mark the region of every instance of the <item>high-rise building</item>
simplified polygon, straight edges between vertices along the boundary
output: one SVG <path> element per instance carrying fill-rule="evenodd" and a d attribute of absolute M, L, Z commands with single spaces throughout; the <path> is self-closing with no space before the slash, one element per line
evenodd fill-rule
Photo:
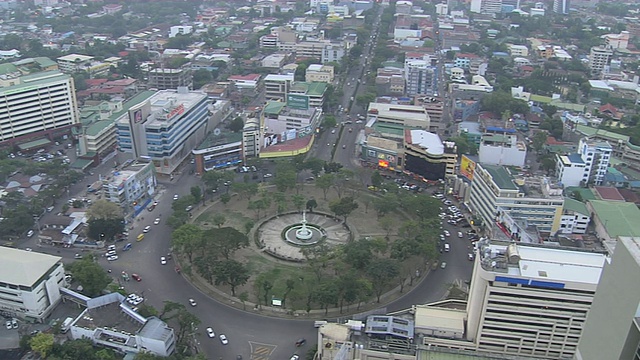
<path fill-rule="evenodd" d="M 475 13 L 488 14 L 496 14 L 502 12 L 502 0 L 471 0 L 470 11 Z"/>
<path fill-rule="evenodd" d="M 589 58 L 589 65 L 591 72 L 591 76 L 600 76 L 607 65 L 608 65 L 613 54 L 612 47 L 602 46 L 591 47 Z"/>
<path fill-rule="evenodd" d="M 431 66 L 430 62 L 423 60 L 408 60 L 405 64 L 406 88 L 407 96 L 424 95 L 432 95 L 437 92 L 436 81 L 436 67 Z"/>
<path fill-rule="evenodd" d="M 3 79 L 8 86 L 0 87 L 0 143 L 7 141 L 15 142 L 41 136 L 56 137 L 70 132 L 70 128 L 79 125 L 73 77 L 57 71 L 46 71 L 23 76 L 19 72 L 15 73 L 15 77 L 10 81 Z"/>
<path fill-rule="evenodd" d="M 582 333 L 575 359 L 580 360 L 623 359 L 640 359 L 640 287 L 634 285 L 634 280 L 640 272 L 640 238 L 634 237 L 619 237 L 612 258 L 605 265 Z"/>
<path fill-rule="evenodd" d="M 523 357 L 558 359 L 573 358 L 582 334 L 606 258 L 604 254 L 503 243 L 480 241 L 474 266 L 467 306 L 466 339 L 475 342 L 477 350 Z M 622 300 L 615 287 L 607 294 Z M 608 348 L 606 340 L 598 339 L 602 350 Z M 611 356 L 597 357 L 587 359 L 619 359 Z M 633 289 L 636 294 L 634 312 L 638 304 L 638 290 Z M 620 273 L 619 281 L 629 277 L 624 273 Z M 633 321 L 633 314 L 627 321 L 627 329 Z"/>
<path fill-rule="evenodd" d="M 570 0 L 554 0 L 553 3 L 553 10 L 555 13 L 562 14 L 568 14 L 570 10 Z"/>
<path fill-rule="evenodd" d="M 606 141 L 586 138 L 582 138 L 578 144 L 578 154 L 560 155 L 556 155 L 556 175 L 560 181 L 563 187 L 576 186 L 601 185 L 604 181 L 613 151 L 613 147 Z"/>

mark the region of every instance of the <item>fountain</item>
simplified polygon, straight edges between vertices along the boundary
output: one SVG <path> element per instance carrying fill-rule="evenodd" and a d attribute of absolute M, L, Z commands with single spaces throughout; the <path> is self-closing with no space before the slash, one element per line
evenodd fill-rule
<path fill-rule="evenodd" d="M 296 239 L 303 241 L 307 241 L 313 237 L 313 231 L 308 228 L 307 226 L 306 215 L 306 211 L 303 210 L 302 219 L 300 228 L 296 229 L 295 233 Z"/>

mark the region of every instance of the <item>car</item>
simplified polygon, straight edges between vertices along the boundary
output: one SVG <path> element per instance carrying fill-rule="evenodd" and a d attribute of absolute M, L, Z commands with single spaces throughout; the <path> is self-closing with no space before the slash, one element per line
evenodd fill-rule
<path fill-rule="evenodd" d="M 116 246 L 114 245 L 109 245 L 107 249 L 109 251 L 114 251 L 116 250 Z"/>
<path fill-rule="evenodd" d="M 174 201 L 179 199 L 179 195 L 177 194 L 176 193 L 173 197 L 173 199 Z"/>
<path fill-rule="evenodd" d="M 336 130 L 334 129 L 332 129 L 331 134 L 335 134 Z"/>
<path fill-rule="evenodd" d="M 441 269 L 445 269 L 447 264 L 446 262 L 442 262 L 440 265 Z"/>
<path fill-rule="evenodd" d="M 74 255 L 74 259 L 82 259 L 83 257 L 81 254 L 77 253 Z"/>
<path fill-rule="evenodd" d="M 269 178 L 273 176 L 271 173 L 267 173 L 262 176 L 265 178 Z"/>
<path fill-rule="evenodd" d="M 154 210 L 155 209 L 155 205 L 152 205 L 150 206 L 146 209 L 150 212 Z"/>
<path fill-rule="evenodd" d="M 117 255 L 116 251 L 112 250 L 110 251 L 109 251 L 105 254 L 107 257 Z"/>
<path fill-rule="evenodd" d="M 197 304 L 195 300 L 191 298 L 188 299 L 190 305 L 193 307 L 195 307 Z"/>
<path fill-rule="evenodd" d="M 24 251 L 32 252 L 33 250 L 34 249 L 28 247 L 24 249 L 26 250 Z"/>
<path fill-rule="evenodd" d="M 193 208 L 193 207 L 194 206 L 190 205 L 186 207 L 185 210 L 187 212 L 191 211 Z"/>
<path fill-rule="evenodd" d="M 219 337 L 220 340 L 223 345 L 227 345 L 228 344 L 228 340 L 226 336 L 223 334 L 222 333 Z"/>
<path fill-rule="evenodd" d="M 138 242 L 143 240 L 144 238 L 144 234 L 142 233 L 138 235 L 136 241 L 138 241 Z"/>
<path fill-rule="evenodd" d="M 474 255 L 472 253 L 468 253 L 468 259 L 469 261 L 473 261 L 474 259 Z"/>
<path fill-rule="evenodd" d="M 34 235 L 34 230 L 29 230 L 26 235 L 26 236 L 30 238 L 31 237 Z"/>
<path fill-rule="evenodd" d="M 46 211 L 48 212 L 52 212 L 54 208 L 54 206 L 50 206 L 48 207 L 47 207 Z"/>
<path fill-rule="evenodd" d="M 122 251 L 127 251 L 131 249 L 132 245 L 131 243 L 128 243 L 123 247 Z"/>
<path fill-rule="evenodd" d="M 149 225 L 145 227 L 143 231 L 143 233 L 148 233 L 151 229 L 151 225 L 150 227 Z"/>
<path fill-rule="evenodd" d="M 443 233 L 446 237 L 449 237 L 450 236 L 450 232 L 448 230 L 444 230 Z"/>
<path fill-rule="evenodd" d="M 297 340 L 295 344 L 297 347 L 304 346 L 302 345 L 306 344 L 306 339 L 302 338 L 301 338 Z"/>
<path fill-rule="evenodd" d="M 293 354 L 290 359 L 291 360 L 299 360 L 299 355 L 297 354 Z"/>
<path fill-rule="evenodd" d="M 195 159 L 191 159 L 190 162 L 191 164 L 195 164 Z"/>
<path fill-rule="evenodd" d="M 209 338 L 214 338 L 215 336 L 215 334 L 212 328 L 211 327 L 207 327 L 209 328 L 206 328 L 206 331 Z"/>
<path fill-rule="evenodd" d="M 118 259 L 118 256 L 116 255 L 111 256 L 107 257 L 107 260 L 110 261 L 114 261 Z"/>
<path fill-rule="evenodd" d="M 459 231 L 458 233 L 458 237 L 461 238 L 465 237 L 464 236 L 463 233 Z"/>
<path fill-rule="evenodd" d="M 158 225 L 160 222 L 160 218 L 156 218 L 153 223 L 154 225 Z"/>
<path fill-rule="evenodd" d="M 167 263 L 167 261 L 165 257 L 163 255 L 161 258 L 160 256 L 160 261 L 161 265 L 166 265 Z"/>
<path fill-rule="evenodd" d="M 357 124 L 361 124 L 364 122 L 362 120 L 358 120 L 354 122 Z"/>
<path fill-rule="evenodd" d="M 139 305 L 140 304 L 144 301 L 144 298 L 140 297 L 138 297 L 132 301 L 131 304 L 135 306 Z"/>
<path fill-rule="evenodd" d="M 10 320 L 7 320 L 5 323 L 6 328 L 10 330 L 12 329 L 12 324 Z"/>
<path fill-rule="evenodd" d="M 346 149 L 346 145 L 343 144 L 342 147 L 342 149 Z"/>
<path fill-rule="evenodd" d="M 134 273 L 131 276 L 133 279 L 139 282 L 142 280 L 140 276 L 138 274 Z"/>

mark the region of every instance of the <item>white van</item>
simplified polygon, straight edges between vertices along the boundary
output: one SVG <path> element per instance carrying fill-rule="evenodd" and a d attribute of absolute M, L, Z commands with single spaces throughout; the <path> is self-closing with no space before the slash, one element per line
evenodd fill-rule
<path fill-rule="evenodd" d="M 31 237 L 34 235 L 34 230 L 29 230 L 26 235 L 26 236 L 30 238 Z"/>
<path fill-rule="evenodd" d="M 450 245 L 447 243 L 445 243 L 444 246 L 444 250 L 445 252 L 449 252 L 450 250 Z"/>

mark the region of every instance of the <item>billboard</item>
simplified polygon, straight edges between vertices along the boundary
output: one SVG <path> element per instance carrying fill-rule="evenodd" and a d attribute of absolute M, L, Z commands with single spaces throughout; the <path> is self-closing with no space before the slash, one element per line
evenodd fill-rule
<path fill-rule="evenodd" d="M 307 95 L 297 94 L 287 94 L 287 106 L 294 109 L 300 109 L 305 110 L 309 109 L 309 99 Z"/>
<path fill-rule="evenodd" d="M 462 155 L 460 167 L 460 174 L 465 177 L 469 180 L 471 181 L 473 178 L 474 173 L 476 165 L 476 164 L 473 160 L 469 159 L 466 155 Z"/>

